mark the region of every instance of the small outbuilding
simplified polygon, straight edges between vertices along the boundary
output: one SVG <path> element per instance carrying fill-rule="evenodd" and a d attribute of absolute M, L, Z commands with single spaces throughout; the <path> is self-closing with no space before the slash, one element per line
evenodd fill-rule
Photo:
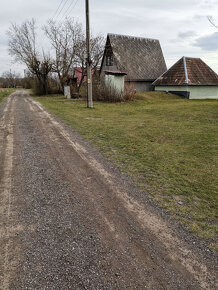
<path fill-rule="evenodd" d="M 183 57 L 167 71 L 163 74 L 153 83 L 156 91 L 161 91 L 170 92 L 184 97 L 190 99 L 218 99 L 218 75 L 204 62 L 199 58 Z"/>
<path fill-rule="evenodd" d="M 118 71 L 105 71 L 105 85 L 109 90 L 113 91 L 117 94 L 119 95 L 123 95 L 124 93 L 124 78 L 126 74 L 126 73 Z"/>
<path fill-rule="evenodd" d="M 64 96 L 69 99 L 71 99 L 72 95 L 73 96 L 75 89 L 74 89 L 76 85 L 76 78 L 74 76 L 70 75 L 68 75 L 65 80 L 64 89 Z"/>
<path fill-rule="evenodd" d="M 101 79 L 105 80 L 105 72 L 109 71 L 120 72 L 126 72 L 126 75 L 124 79 L 125 83 L 125 89 L 130 89 L 136 92 L 148 91 L 152 89 L 152 84 L 154 80 L 166 71 L 166 65 L 160 44 L 159 40 L 138 37 L 121 35 L 113 34 L 108 34 L 103 57 L 100 72 Z"/>

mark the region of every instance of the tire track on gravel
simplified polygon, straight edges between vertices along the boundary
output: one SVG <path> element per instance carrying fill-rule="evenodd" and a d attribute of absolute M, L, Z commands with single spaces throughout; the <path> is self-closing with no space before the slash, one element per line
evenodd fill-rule
<path fill-rule="evenodd" d="M 9 258 L 10 236 L 10 226 L 11 204 L 11 194 L 12 180 L 13 158 L 13 152 L 14 148 L 13 147 L 14 137 L 13 133 L 14 123 L 14 99 L 12 94 L 7 98 L 3 112 L 2 118 L 0 122 L 1 138 L 4 137 L 5 139 L 3 144 L 5 144 L 4 153 L 4 161 L 2 167 L 3 174 L 1 182 L 0 193 L 0 197 L 1 202 L 0 207 L 1 208 L 0 213 L 1 219 L 3 224 L 2 228 L 0 232 L 0 238 L 3 239 L 3 237 L 6 241 L 4 249 L 4 256 L 1 260 L 3 264 L 2 268 L 3 268 L 2 282 L 3 288 L 1 289 L 9 289 L 10 270 L 9 269 Z"/>
<path fill-rule="evenodd" d="M 165 246 L 172 261 L 181 264 L 200 284 L 202 289 L 210 289 L 211 285 L 209 281 L 213 280 L 215 288 L 218 287 L 216 280 L 216 272 L 209 270 L 206 264 L 194 253 L 187 247 L 184 242 L 178 239 L 174 231 L 170 229 L 166 222 L 156 216 L 120 187 L 120 186 L 116 181 L 113 175 L 105 169 L 103 165 L 99 163 L 96 159 L 90 156 L 85 148 L 80 144 L 72 139 L 72 138 L 63 125 L 56 121 L 53 116 L 46 111 L 39 103 L 29 97 L 28 100 L 31 111 L 40 112 L 64 138 L 72 147 L 77 153 L 94 171 L 102 176 L 107 184 L 110 186 L 114 193 L 120 200 L 128 212 L 129 212 L 135 216 L 143 229 L 150 229 L 155 235 Z M 112 234 L 116 234 L 114 230 L 111 230 L 115 227 L 109 223 L 108 227 L 110 228 Z"/>

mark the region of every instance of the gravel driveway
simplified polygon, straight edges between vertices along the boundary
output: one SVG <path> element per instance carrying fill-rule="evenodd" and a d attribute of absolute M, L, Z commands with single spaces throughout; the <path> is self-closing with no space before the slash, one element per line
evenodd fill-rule
<path fill-rule="evenodd" d="M 138 191 L 133 184 L 78 135 L 44 110 L 40 104 L 34 100 L 24 91 L 19 90 L 7 98 L 0 106 L 0 289 L 195 289 L 217 289 L 216 272 L 216 255 L 210 252 L 191 235 L 182 229 L 159 209 L 155 208 L 143 193 Z"/>

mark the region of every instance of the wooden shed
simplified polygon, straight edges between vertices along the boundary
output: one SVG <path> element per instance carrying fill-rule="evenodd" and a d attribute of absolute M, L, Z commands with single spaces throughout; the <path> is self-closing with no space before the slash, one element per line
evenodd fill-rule
<path fill-rule="evenodd" d="M 125 72 L 115 71 L 105 71 L 105 86 L 119 95 L 123 95 L 124 93 L 124 78 L 126 75 L 126 73 Z"/>
<path fill-rule="evenodd" d="M 152 89 L 152 84 L 154 80 L 166 71 L 166 65 L 160 44 L 158 40 L 152 39 L 129 36 L 112 34 L 108 34 L 103 57 L 100 72 L 102 79 L 104 79 L 105 71 L 115 71 L 126 72 L 125 81 L 125 87 L 131 87 L 137 92 L 148 91 Z"/>

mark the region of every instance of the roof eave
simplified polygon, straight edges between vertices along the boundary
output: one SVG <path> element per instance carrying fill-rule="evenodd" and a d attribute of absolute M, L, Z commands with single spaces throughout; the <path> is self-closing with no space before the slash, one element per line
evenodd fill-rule
<path fill-rule="evenodd" d="M 157 84 L 159 83 L 155 84 L 155 82 L 152 84 L 155 86 L 218 86 L 218 82 L 217 84 L 207 83 L 201 84 L 197 84 L 197 83 L 195 84 L 191 83 L 193 84 L 188 83 L 190 84 L 185 83 L 179 84 Z"/>
<path fill-rule="evenodd" d="M 128 78 L 124 81 L 135 82 L 154 82 L 155 79 L 135 79 L 129 78 L 128 80 Z"/>

